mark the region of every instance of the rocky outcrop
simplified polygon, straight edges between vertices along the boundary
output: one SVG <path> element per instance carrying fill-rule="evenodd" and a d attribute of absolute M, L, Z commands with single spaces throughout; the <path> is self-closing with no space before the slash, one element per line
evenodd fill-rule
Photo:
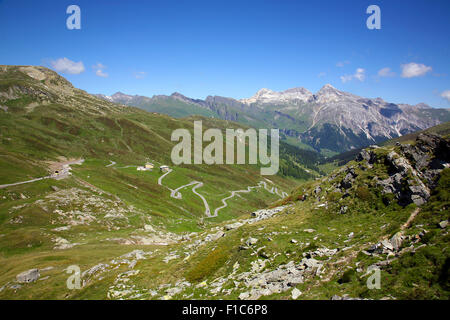
<path fill-rule="evenodd" d="M 449 167 L 450 159 L 450 142 L 436 135 L 423 133 L 418 135 L 415 145 L 406 144 L 400 146 L 402 152 L 416 170 L 420 172 L 422 176 L 430 186 L 431 188 L 435 187 L 436 178 L 444 168 Z"/>
<path fill-rule="evenodd" d="M 340 183 L 339 182 L 338 188 L 343 189 L 348 189 L 352 187 L 354 181 L 357 176 L 357 175 L 353 167 L 349 167 L 348 169 L 347 167 L 346 173 L 347 173 Z"/>
<path fill-rule="evenodd" d="M 425 133 L 419 134 L 414 145 L 397 143 L 397 148 L 398 152 L 394 151 L 389 152 L 383 159 L 377 159 L 376 153 L 369 149 L 361 151 L 355 159 L 359 162 L 366 162 L 370 168 L 376 161 L 382 161 L 387 165 L 389 177 L 383 180 L 377 179 L 376 185 L 381 188 L 382 194 L 394 194 L 400 205 L 405 206 L 411 203 L 414 203 L 419 206 L 428 201 L 431 191 L 436 185 L 437 179 L 443 169 L 450 167 L 450 142 L 438 136 Z M 343 188 L 351 186 L 352 180 L 352 176 L 348 173 L 339 185 Z"/>
<path fill-rule="evenodd" d="M 424 184 L 420 178 L 420 173 L 414 169 L 406 158 L 400 156 L 396 152 L 392 151 L 386 157 L 386 161 L 390 168 L 391 173 L 390 177 L 378 182 L 378 186 L 382 187 L 382 194 L 393 193 L 399 201 L 399 204 L 406 205 L 412 202 L 419 206 L 425 203 L 430 196 L 430 189 Z"/>
<path fill-rule="evenodd" d="M 28 283 L 36 281 L 40 276 L 39 270 L 37 269 L 31 269 L 27 271 L 25 271 L 17 275 L 16 278 L 17 282 L 22 283 Z"/>
<path fill-rule="evenodd" d="M 372 150 L 368 149 L 364 149 L 357 155 L 356 160 L 356 161 L 360 162 L 361 161 L 366 160 L 370 167 L 377 159 L 377 157 L 375 153 Z"/>

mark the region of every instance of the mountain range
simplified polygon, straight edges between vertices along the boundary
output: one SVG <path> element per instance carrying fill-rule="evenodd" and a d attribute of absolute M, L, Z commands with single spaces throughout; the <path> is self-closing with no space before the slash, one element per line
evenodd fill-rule
<path fill-rule="evenodd" d="M 319 175 L 323 157 L 317 152 L 300 149 L 284 142 L 280 142 L 280 174 L 272 176 L 261 176 L 257 165 L 175 165 L 170 160 L 172 131 L 181 127 L 193 133 L 193 120 L 203 120 L 203 128 L 235 129 L 246 126 L 240 123 L 196 115 L 178 119 L 159 112 L 155 113 L 101 99 L 79 89 L 53 71 L 39 66 L 0 66 L 0 299 L 142 299 L 165 300 L 242 299 L 334 299 L 437 299 L 448 300 L 450 296 L 448 270 L 450 258 L 448 229 L 450 198 L 450 122 L 358 151 L 349 162 L 326 175 Z M 288 107 L 295 98 L 304 106 L 325 98 L 328 107 L 333 95 L 313 98 L 304 89 L 275 94 L 266 90 L 250 100 L 240 101 L 215 97 L 207 101 L 238 103 L 246 110 L 267 107 L 269 113 L 272 101 L 288 101 L 283 106 Z M 171 110 L 186 111 L 185 106 L 214 114 L 204 101 L 190 99 L 176 94 L 155 99 Z M 78 269 L 79 285 L 75 291 L 68 271 Z M 379 273 L 378 288 L 369 285 L 374 271 Z M 416 110 L 434 110 L 418 105 Z"/>
<path fill-rule="evenodd" d="M 283 139 L 287 142 L 300 147 L 317 151 L 325 155 L 332 155 L 378 143 L 436 125 L 450 120 L 450 113 L 448 109 L 437 109 L 423 103 L 415 105 L 389 103 L 380 98 L 367 98 L 339 90 L 327 83 L 315 94 L 301 87 L 279 92 L 264 88 L 248 99 L 236 99 L 218 96 L 209 96 L 205 99 L 192 99 L 176 92 L 171 95 L 156 95 L 152 97 L 129 95 L 119 92 L 109 96 L 98 94 L 97 96 L 108 101 L 141 108 L 148 111 L 163 113 L 176 117 L 182 117 L 192 115 L 201 115 L 239 122 L 257 128 L 279 128 Z"/>

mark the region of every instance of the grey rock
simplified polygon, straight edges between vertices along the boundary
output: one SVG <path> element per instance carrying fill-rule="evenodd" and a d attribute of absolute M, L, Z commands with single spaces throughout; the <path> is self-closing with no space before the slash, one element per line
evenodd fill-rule
<path fill-rule="evenodd" d="M 397 233 L 391 237 L 390 242 L 392 246 L 394 251 L 398 251 L 401 247 L 402 246 L 403 238 L 402 234 L 399 232 Z"/>
<path fill-rule="evenodd" d="M 339 213 L 342 214 L 343 214 L 347 213 L 348 209 L 348 206 L 342 206 L 340 209 Z"/>
<path fill-rule="evenodd" d="M 245 243 L 246 243 L 247 246 L 250 246 L 255 245 L 258 241 L 258 239 L 251 237 L 247 239 Z"/>
<path fill-rule="evenodd" d="M 381 243 L 382 246 L 387 249 L 392 251 L 393 249 L 394 251 L 394 248 L 390 241 L 386 240 L 383 240 Z"/>
<path fill-rule="evenodd" d="M 39 270 L 37 269 L 30 269 L 30 270 L 22 272 L 16 276 L 16 280 L 20 283 L 28 283 L 36 281 L 40 276 Z"/>
<path fill-rule="evenodd" d="M 373 151 L 365 149 L 364 149 L 357 155 L 356 160 L 356 161 L 360 162 L 365 160 L 366 162 L 367 160 L 368 164 L 373 164 L 376 160 L 376 155 Z"/>
<path fill-rule="evenodd" d="M 231 224 L 225 225 L 224 229 L 228 231 L 239 228 L 240 227 L 244 224 L 240 222 L 236 222 Z"/>
<path fill-rule="evenodd" d="M 295 300 L 302 294 L 302 292 L 296 288 L 294 288 L 291 293 L 292 299 Z"/>
<path fill-rule="evenodd" d="M 448 225 L 448 220 L 443 220 L 445 221 L 441 221 L 439 224 L 439 227 L 443 229 L 445 229 Z"/>

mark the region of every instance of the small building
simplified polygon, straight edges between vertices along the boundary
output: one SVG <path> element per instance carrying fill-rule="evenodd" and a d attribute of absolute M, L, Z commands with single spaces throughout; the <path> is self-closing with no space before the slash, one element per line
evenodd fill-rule
<path fill-rule="evenodd" d="M 137 167 L 137 171 L 151 171 L 154 167 L 154 165 L 152 163 L 148 162 L 143 166 L 139 166 Z"/>
<path fill-rule="evenodd" d="M 165 165 L 161 165 L 163 166 L 160 166 L 160 170 L 163 172 L 168 172 L 170 170 L 169 166 Z"/>
<path fill-rule="evenodd" d="M 154 168 L 154 165 L 152 163 L 148 162 L 145 164 L 145 168 L 148 170 L 150 170 Z"/>

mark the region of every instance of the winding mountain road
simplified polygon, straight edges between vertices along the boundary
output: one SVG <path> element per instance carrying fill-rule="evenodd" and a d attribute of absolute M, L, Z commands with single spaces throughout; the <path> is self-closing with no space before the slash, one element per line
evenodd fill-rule
<path fill-rule="evenodd" d="M 171 192 L 170 196 L 173 198 L 178 199 L 182 199 L 182 194 L 178 191 L 189 186 L 195 186 L 192 188 L 192 192 L 198 196 L 203 201 L 205 208 L 205 215 L 209 217 L 211 216 L 209 205 L 207 201 L 204 197 L 204 196 L 197 192 L 196 189 L 203 186 L 203 183 L 198 181 L 193 181 L 185 185 L 181 186 L 176 189 L 172 189 L 168 187 L 163 185 L 162 182 L 163 178 L 165 177 L 173 171 L 172 169 L 168 169 L 170 170 L 168 171 L 161 176 L 160 176 L 158 180 L 158 184 L 165 187 L 166 188 Z"/>
<path fill-rule="evenodd" d="M 278 189 L 276 187 L 272 187 L 271 189 L 268 188 L 266 182 L 264 181 L 260 181 L 257 186 L 249 186 L 248 185 L 247 190 L 241 190 L 231 191 L 231 195 L 227 197 L 222 199 L 223 206 L 216 208 L 213 215 L 209 217 L 215 217 L 217 216 L 219 211 L 222 209 L 226 208 L 228 205 L 226 201 L 232 198 L 238 194 L 239 193 L 248 193 L 252 191 L 251 189 L 260 188 L 263 186 L 265 190 L 272 194 L 275 194 L 282 198 L 283 198 L 288 195 L 286 192 L 279 193 Z"/>
<path fill-rule="evenodd" d="M 265 181 L 261 181 L 255 186 L 248 186 L 246 190 L 239 190 L 231 191 L 231 195 L 221 199 L 223 205 L 215 209 L 213 214 L 212 214 L 208 203 L 204 196 L 197 192 L 197 188 L 204 186 L 203 182 L 193 181 L 187 184 L 181 186 L 175 189 L 172 189 L 162 184 L 162 180 L 169 174 L 174 170 L 170 169 L 158 178 L 158 184 L 170 190 L 170 196 L 175 199 L 182 199 L 182 195 L 179 191 L 184 188 L 191 186 L 194 186 L 191 191 L 195 194 L 203 201 L 205 208 L 205 215 L 210 218 L 218 216 L 218 212 L 228 206 L 227 201 L 240 193 L 248 193 L 252 191 L 252 189 L 264 187 L 265 190 L 272 194 L 275 194 L 282 198 L 288 195 L 286 192 L 280 192 L 277 187 L 273 187 L 269 189 Z"/>

